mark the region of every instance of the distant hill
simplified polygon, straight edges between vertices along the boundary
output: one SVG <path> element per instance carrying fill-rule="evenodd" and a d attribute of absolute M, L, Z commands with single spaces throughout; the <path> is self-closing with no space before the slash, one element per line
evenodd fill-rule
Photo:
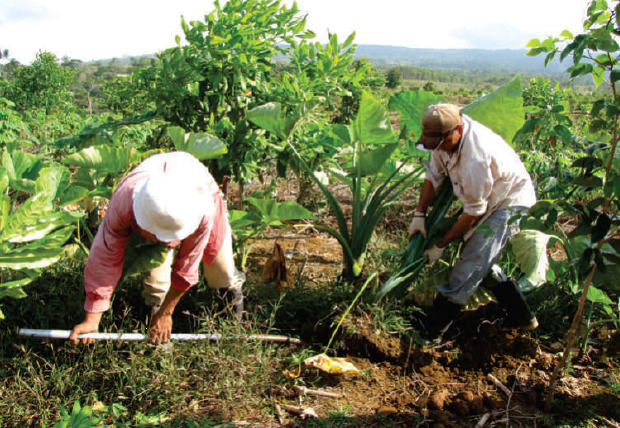
<path fill-rule="evenodd" d="M 355 54 L 357 58 L 364 57 L 379 65 L 405 65 L 433 69 L 497 71 L 541 75 L 555 78 L 559 80 L 569 77 L 565 71 L 571 63 L 567 60 L 564 64 L 554 59 L 546 69 L 544 63 L 545 55 L 533 57 L 526 56 L 527 49 L 519 49 L 488 50 L 480 49 L 435 49 L 409 48 L 397 46 L 373 45 L 358 45 Z"/>
<path fill-rule="evenodd" d="M 562 63 L 557 60 L 552 61 L 548 68 L 544 66 L 544 55 L 533 57 L 526 56 L 527 49 L 508 49 L 496 50 L 474 49 L 430 49 L 383 45 L 365 45 L 359 44 L 355 53 L 356 58 L 365 57 L 378 66 L 411 66 L 429 69 L 441 69 L 459 71 L 482 71 L 514 73 L 545 76 L 560 80 L 568 79 L 568 74 L 564 71 L 571 65 L 569 60 Z M 131 63 L 131 57 L 114 58 L 118 65 L 127 65 Z M 104 59 L 88 63 L 109 64 L 113 59 Z M 143 57 L 154 58 L 154 54 L 135 56 L 139 59 Z M 284 56 L 276 56 L 276 60 L 283 60 Z"/>

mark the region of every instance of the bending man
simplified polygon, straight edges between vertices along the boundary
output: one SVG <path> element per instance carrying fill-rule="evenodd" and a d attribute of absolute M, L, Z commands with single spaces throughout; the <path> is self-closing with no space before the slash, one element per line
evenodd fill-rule
<path fill-rule="evenodd" d="M 439 243 L 425 252 L 432 264 L 441 257 L 445 247 L 451 242 L 462 237 L 466 242 L 453 268 L 449 282 L 440 286 L 433 306 L 430 330 L 432 336 L 442 335 L 456 317 L 465 303 L 485 278 L 499 303 L 507 312 L 505 326 L 514 328 L 535 329 L 538 324 L 516 282 L 512 279 L 506 278 L 494 264 L 506 244 L 518 231 L 518 225 L 508 223 L 516 212 L 525 212 L 537 201 L 530 176 L 515 151 L 499 136 L 483 125 L 462 114 L 457 106 L 450 104 L 438 104 L 430 108 L 423 116 L 422 135 L 418 142 L 419 147 L 431 152 L 430 162 L 426 166 L 427 172 L 416 211 L 409 229 L 410 240 L 418 232 L 426 236 L 425 214 L 443 180 L 449 176 L 455 193 L 463 208 L 463 213 Z M 486 231 L 475 232 L 478 225 L 488 225 L 492 231 L 491 236 L 485 237 Z"/>
<path fill-rule="evenodd" d="M 95 236 L 84 274 L 86 296 L 84 321 L 73 328 L 70 339 L 74 343 L 90 343 L 92 339 L 78 339 L 79 334 L 97 331 L 103 312 L 109 309 L 111 296 L 121 276 L 126 249 L 134 233 L 141 235 L 144 239 L 165 244 L 169 249 L 166 261 L 147 275 L 143 296 L 147 304 L 153 307 L 149 334 L 150 342 L 163 343 L 170 339 L 172 327 L 172 315 L 176 305 L 186 291 L 199 281 L 199 263 L 203 262 L 205 279 L 211 288 L 225 290 L 232 296 L 239 317 L 243 307 L 242 285 L 246 277 L 234 267 L 231 232 L 225 202 L 216 182 L 202 163 L 188 153 L 174 152 L 153 156 L 142 162 L 121 181 L 112 197 L 106 214 Z"/>

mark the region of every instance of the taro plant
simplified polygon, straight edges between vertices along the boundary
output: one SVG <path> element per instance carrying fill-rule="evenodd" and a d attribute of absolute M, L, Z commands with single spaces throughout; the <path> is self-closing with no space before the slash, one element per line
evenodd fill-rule
<path fill-rule="evenodd" d="M 26 296 L 23 287 L 29 283 L 40 274 L 40 270 L 57 262 L 64 254 L 63 244 L 71 237 L 77 221 L 81 218 L 82 214 L 61 210 L 53 203 L 65 175 L 63 168 L 45 168 L 40 171 L 34 186 L 34 195 L 22 202 L 16 197 L 9 196 L 9 173 L 4 167 L 0 167 L 0 267 L 2 271 L 0 278 L 0 299 L 5 297 L 22 298 Z M 4 318 L 0 310 L 0 319 Z"/>
<path fill-rule="evenodd" d="M 248 211 L 231 210 L 229 211 L 231 227 L 236 238 L 234 243 L 238 257 L 240 268 L 245 269 L 248 255 L 257 239 L 264 236 L 264 232 L 269 228 L 285 229 L 288 225 L 288 222 L 300 220 L 315 220 L 316 216 L 312 213 L 297 203 L 292 201 L 278 202 L 272 199 L 268 199 L 249 197 L 247 198 L 248 206 Z"/>
<path fill-rule="evenodd" d="M 270 103 L 248 111 L 248 119 L 270 132 L 272 136 L 284 141 L 291 149 L 300 168 L 304 169 L 325 195 L 326 199 L 336 218 L 337 228 L 319 224 L 314 226 L 328 233 L 338 240 L 343 250 L 344 265 L 343 278 L 348 281 L 355 281 L 361 279 L 368 246 L 378 222 L 403 191 L 420 178 L 423 168 L 419 166 L 410 171 L 405 172 L 406 161 L 398 165 L 391 158 L 399 145 L 399 139 L 391 127 L 388 113 L 378 100 L 368 93 L 363 93 L 357 116 L 347 125 L 329 125 L 330 132 L 339 149 L 335 157 L 339 162 L 340 171 L 330 170 L 330 174 L 347 185 L 352 195 L 352 216 L 350 220 L 345 217 L 343 208 L 333 193 L 317 177 L 306 161 L 299 153 L 294 145 L 296 131 L 313 108 L 303 104 L 291 115 L 283 116 L 278 103 Z"/>
<path fill-rule="evenodd" d="M 567 336 L 565 351 L 557 362 L 550 383 L 546 406 L 549 411 L 553 403 L 556 382 L 569 360 L 588 297 L 592 286 L 609 287 L 615 285 L 620 271 L 620 241 L 617 236 L 620 205 L 620 166 L 617 153 L 620 111 L 617 83 L 620 79 L 620 46 L 616 40 L 620 27 L 620 4 L 610 5 L 606 0 L 592 0 L 589 5 L 583 27 L 584 32 L 576 35 L 564 30 L 559 37 L 550 37 L 542 41 L 535 39 L 528 44 L 530 56 L 545 54 L 547 64 L 558 55 L 561 61 L 572 58 L 572 65 L 567 69 L 572 77 L 591 76 L 596 86 L 606 83 L 610 86 L 611 96 L 603 96 L 593 103 L 588 115 L 589 135 L 598 134 L 602 139 L 593 145 L 596 149 L 591 153 L 576 160 L 572 166 L 578 174 L 570 184 L 580 190 L 573 195 L 572 200 L 557 200 L 539 208 L 546 212 L 536 217 L 539 223 L 555 223 L 559 214 L 567 214 L 577 219 L 579 225 L 575 229 L 567 233 L 556 227 L 557 232 L 562 234 L 562 244 L 567 256 L 573 263 L 564 267 L 582 294 L 570 329 Z"/>

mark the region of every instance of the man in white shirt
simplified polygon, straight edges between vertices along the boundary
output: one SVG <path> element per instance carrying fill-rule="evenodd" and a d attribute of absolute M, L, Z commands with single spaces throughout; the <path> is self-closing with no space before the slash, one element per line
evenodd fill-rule
<path fill-rule="evenodd" d="M 518 224 L 510 224 L 510 219 L 518 212 L 525 212 L 537 201 L 530 176 L 515 151 L 498 135 L 485 126 L 462 114 L 455 104 L 439 104 L 430 107 L 423 117 L 422 133 L 417 146 L 431 152 L 430 162 L 426 166 L 427 172 L 420 196 L 418 205 L 409 229 L 410 240 L 417 232 L 426 237 L 425 214 L 443 180 L 448 176 L 452 183 L 454 192 L 463 207 L 463 212 L 450 230 L 444 235 L 442 240 L 424 253 L 432 264 L 441 257 L 444 249 L 450 242 L 463 237 L 466 243 L 454 265 L 449 282 L 440 286 L 434 304 L 430 328 L 432 336 L 442 335 L 459 313 L 462 307 L 484 280 L 507 313 L 505 325 L 512 328 L 534 329 L 539 325 L 514 279 L 506 278 L 494 264 L 506 244 L 518 231 Z M 476 232 L 479 225 L 488 225 L 492 231 L 491 236 L 485 237 L 488 230 Z"/>

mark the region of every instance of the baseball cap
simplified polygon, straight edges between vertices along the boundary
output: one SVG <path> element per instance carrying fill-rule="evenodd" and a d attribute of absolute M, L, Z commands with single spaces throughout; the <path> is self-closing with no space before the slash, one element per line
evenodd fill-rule
<path fill-rule="evenodd" d="M 433 105 L 424 113 L 422 120 L 422 135 L 416 144 L 420 144 L 426 148 L 435 147 L 443 135 L 452 130 L 462 123 L 459 107 L 453 104 L 444 103 Z"/>

